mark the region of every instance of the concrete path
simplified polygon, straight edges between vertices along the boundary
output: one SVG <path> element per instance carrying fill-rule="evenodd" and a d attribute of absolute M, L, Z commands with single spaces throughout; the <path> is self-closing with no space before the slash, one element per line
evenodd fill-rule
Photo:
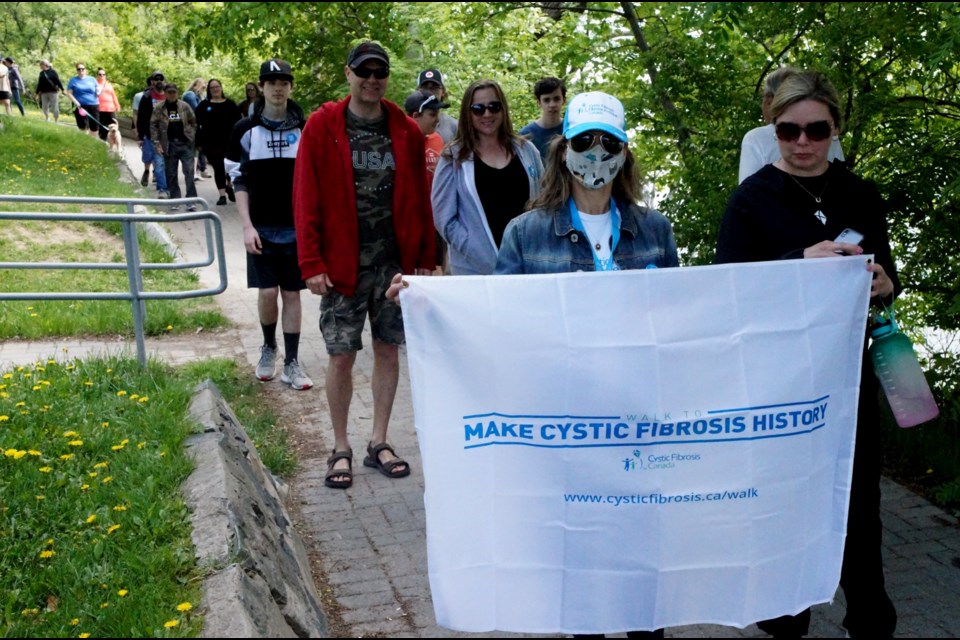
<path fill-rule="evenodd" d="M 364 335 L 365 349 L 358 354 L 354 377 L 355 389 L 349 428 L 355 455 L 353 489 L 337 491 L 324 488 L 325 459 L 333 444 L 324 389 L 324 375 L 327 359 L 318 327 L 319 299 L 304 291 L 303 332 L 299 359 L 316 384 L 310 391 L 294 392 L 277 380 L 267 383 L 264 391 L 281 399 L 289 429 L 300 458 L 300 471 L 291 480 L 291 512 L 314 560 L 313 569 L 330 618 L 331 635 L 345 637 L 521 637 L 511 633 L 465 634 L 441 628 L 435 623 L 427 575 L 422 469 L 415 432 L 405 360 L 388 438 L 412 465 L 412 476 L 392 481 L 361 465 L 365 446 L 372 428 L 372 399 L 369 386 L 372 363 L 369 334 Z M 897 484 L 884 479 L 882 508 L 888 588 L 900 614 L 898 637 L 960 637 L 960 524 L 958 520 Z M 229 287 L 218 299 L 223 312 L 237 327 L 223 332 L 147 341 L 148 353 L 175 363 L 213 356 L 237 357 L 253 370 L 261 340 L 256 314 L 256 294 L 245 287 L 245 259 L 240 226 L 234 204 L 213 208 L 221 215 L 224 225 Z M 134 344 L 63 340 L 52 343 L 7 343 L 0 345 L 0 368 L 53 356 L 81 357 L 93 353 L 125 351 L 135 356 Z M 835 603 L 814 608 L 811 637 L 842 637 L 842 593 Z M 753 625 L 742 630 L 726 627 L 700 625 L 667 629 L 667 637 L 766 637 Z M 169 229 L 188 259 L 198 251 L 200 235 L 189 224 Z M 143 171 L 135 143 L 127 141 L 126 160 L 137 179 Z M 198 193 L 212 205 L 218 197 L 212 179 L 198 183 Z M 207 284 L 216 278 L 213 272 L 200 274 Z"/>

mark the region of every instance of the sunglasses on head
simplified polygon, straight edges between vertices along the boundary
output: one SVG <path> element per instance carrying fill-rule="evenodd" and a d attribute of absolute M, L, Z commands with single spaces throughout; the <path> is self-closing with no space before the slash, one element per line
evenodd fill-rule
<path fill-rule="evenodd" d="M 797 141 L 802 133 L 806 134 L 808 140 L 815 142 L 826 140 L 832 136 L 832 126 L 830 122 L 826 121 L 816 121 L 803 126 L 789 122 L 783 122 L 777 123 L 775 127 L 776 137 L 780 140 L 786 142 L 793 142 Z"/>
<path fill-rule="evenodd" d="M 385 79 L 390 75 L 390 71 L 389 67 L 360 67 L 352 69 L 352 70 L 355 75 L 363 79 L 370 78 L 371 75 L 377 79 Z"/>
<path fill-rule="evenodd" d="M 494 101 L 485 105 L 479 103 L 471 104 L 469 108 L 474 115 L 481 116 L 485 114 L 488 111 L 493 114 L 501 113 L 503 107 L 502 103 L 498 101 Z"/>
<path fill-rule="evenodd" d="M 605 151 L 611 154 L 618 154 L 623 150 L 624 144 L 621 140 L 609 134 L 600 132 L 592 132 L 588 131 L 573 137 L 569 141 L 569 145 L 574 152 L 581 153 L 586 151 L 595 146 L 598 142 Z"/>

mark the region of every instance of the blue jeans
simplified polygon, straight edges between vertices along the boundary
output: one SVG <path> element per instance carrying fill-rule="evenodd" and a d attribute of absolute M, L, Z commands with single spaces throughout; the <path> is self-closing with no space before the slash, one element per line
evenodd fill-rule
<path fill-rule="evenodd" d="M 145 166 L 152 162 L 154 165 L 154 171 L 158 191 L 168 191 L 167 179 L 166 178 L 164 157 L 156 153 L 154 145 L 150 138 L 144 138 L 141 150 L 141 158 Z"/>
<path fill-rule="evenodd" d="M 26 116 L 20 95 L 20 90 L 14 88 L 12 91 L 12 100 L 18 108 L 22 116 Z"/>

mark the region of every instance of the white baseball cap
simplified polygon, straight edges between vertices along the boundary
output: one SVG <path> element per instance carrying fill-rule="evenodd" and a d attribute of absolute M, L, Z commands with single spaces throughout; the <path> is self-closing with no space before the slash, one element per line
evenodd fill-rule
<path fill-rule="evenodd" d="M 586 131 L 599 130 L 612 134 L 623 142 L 627 142 L 625 115 L 624 107 L 618 99 L 608 94 L 601 92 L 587 92 L 576 95 L 569 103 L 563 120 L 563 134 L 566 139 L 570 139 Z"/>

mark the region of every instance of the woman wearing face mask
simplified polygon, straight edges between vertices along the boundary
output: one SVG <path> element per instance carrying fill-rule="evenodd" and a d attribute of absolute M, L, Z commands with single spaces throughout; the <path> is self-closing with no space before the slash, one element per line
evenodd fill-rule
<path fill-rule="evenodd" d="M 623 105 L 616 97 L 600 92 L 578 94 L 570 101 L 563 123 L 563 134 L 552 142 L 540 195 L 532 204 L 532 210 L 512 221 L 506 228 L 494 271 L 499 274 L 605 271 L 679 266 L 671 223 L 657 211 L 638 205 L 641 191 L 633 157 L 629 149 Z"/>
<path fill-rule="evenodd" d="M 524 211 L 528 202 L 538 195 L 542 168 L 539 152 L 532 143 L 513 132 L 505 96 L 500 86 L 494 80 L 479 80 L 468 86 L 462 101 L 458 129 L 454 138 L 442 154 L 435 172 L 432 193 L 432 203 L 435 227 L 449 246 L 448 260 L 450 273 L 457 275 L 487 275 L 493 272 L 503 232 L 508 222 Z"/>

